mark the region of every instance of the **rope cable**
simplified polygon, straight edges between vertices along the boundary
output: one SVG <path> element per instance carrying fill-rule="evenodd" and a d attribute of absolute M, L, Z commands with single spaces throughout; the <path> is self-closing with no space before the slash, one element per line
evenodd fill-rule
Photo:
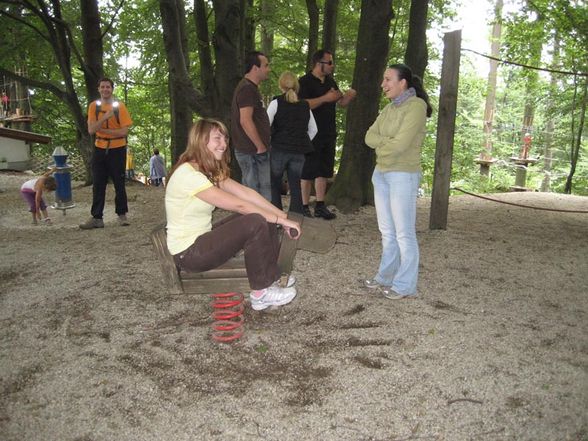
<path fill-rule="evenodd" d="M 567 75 L 580 76 L 588 77 L 588 72 L 576 72 L 554 69 L 537 67 L 511 61 L 502 59 L 485 54 L 476 51 L 471 49 L 462 48 L 463 51 L 467 51 L 492 60 L 505 64 L 508 64 L 534 70 L 556 73 Z"/>
<path fill-rule="evenodd" d="M 519 207 L 532 209 L 539 210 L 556 212 L 575 213 L 588 214 L 588 210 L 576 210 L 554 209 L 544 207 L 540 207 L 514 203 L 484 196 L 470 192 L 469 192 L 458 187 L 453 187 L 450 189 L 454 190 L 459 191 L 465 194 L 482 199 L 490 201 Z"/>

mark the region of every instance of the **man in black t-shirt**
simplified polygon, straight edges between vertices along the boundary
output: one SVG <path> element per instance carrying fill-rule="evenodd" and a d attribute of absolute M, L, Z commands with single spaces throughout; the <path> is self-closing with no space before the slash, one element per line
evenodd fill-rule
<path fill-rule="evenodd" d="M 312 217 L 309 206 L 310 193 L 313 180 L 315 185 L 316 201 L 314 216 L 330 220 L 336 217 L 324 204 L 326 189 L 327 179 L 332 177 L 334 172 L 335 148 L 337 135 L 335 118 L 336 112 L 336 103 L 345 108 L 355 97 L 357 93 L 352 88 L 343 94 L 339 89 L 333 77 L 334 65 L 332 53 L 322 49 L 312 55 L 313 69 L 305 75 L 299 79 L 300 87 L 299 97 L 308 101 L 318 128 L 318 133 L 313 140 L 314 151 L 306 156 L 301 182 L 304 216 Z"/>
<path fill-rule="evenodd" d="M 270 125 L 268 115 L 263 105 L 262 98 L 257 85 L 267 79 L 270 71 L 269 62 L 266 56 L 260 52 L 250 52 L 245 59 L 245 68 L 246 72 L 243 79 L 239 83 L 234 92 L 231 109 L 231 142 L 234 149 L 236 158 L 242 172 L 242 184 L 255 190 L 271 202 L 271 182 L 269 157 L 270 139 Z"/>

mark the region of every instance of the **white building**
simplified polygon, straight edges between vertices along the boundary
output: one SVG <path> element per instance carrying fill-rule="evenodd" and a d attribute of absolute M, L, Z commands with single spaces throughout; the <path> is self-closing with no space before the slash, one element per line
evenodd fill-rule
<path fill-rule="evenodd" d="M 5 169 L 23 171 L 31 168 L 31 147 L 33 143 L 48 144 L 51 142 L 51 137 L 46 136 L 30 132 L 0 127 L 0 170 Z"/>

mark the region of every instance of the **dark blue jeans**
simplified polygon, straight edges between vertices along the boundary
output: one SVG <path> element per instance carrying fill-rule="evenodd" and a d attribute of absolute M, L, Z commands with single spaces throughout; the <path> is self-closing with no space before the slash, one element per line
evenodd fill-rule
<path fill-rule="evenodd" d="M 305 162 L 305 157 L 303 153 L 289 152 L 277 149 L 273 149 L 271 152 L 270 166 L 271 164 L 271 189 L 272 197 L 271 201 L 273 205 L 282 210 L 281 194 L 282 182 L 282 178 L 285 170 L 287 173 L 287 178 L 290 191 L 290 204 L 289 211 L 303 213 L 302 202 L 302 198 L 300 182 L 302 170 Z"/>
<path fill-rule="evenodd" d="M 265 152 L 260 154 L 245 154 L 235 150 L 235 156 L 241 169 L 242 175 L 242 184 L 253 189 L 263 196 L 266 200 L 271 201 L 271 189 L 269 152 Z"/>

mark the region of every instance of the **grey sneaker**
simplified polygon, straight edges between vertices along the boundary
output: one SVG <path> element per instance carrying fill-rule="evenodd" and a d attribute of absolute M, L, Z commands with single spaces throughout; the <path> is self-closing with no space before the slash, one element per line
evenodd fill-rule
<path fill-rule="evenodd" d="M 130 224 L 126 216 L 127 215 L 119 215 L 118 218 L 118 222 L 120 226 L 129 226 Z"/>
<path fill-rule="evenodd" d="M 296 295 L 296 287 L 284 288 L 277 287 L 273 285 L 264 289 L 262 295 L 259 297 L 254 297 L 253 292 L 250 296 L 251 305 L 254 310 L 258 311 L 263 310 L 271 306 L 280 306 L 291 302 Z"/>
<path fill-rule="evenodd" d="M 96 228 L 104 228 L 104 223 L 102 219 L 98 219 L 91 217 L 88 221 L 84 223 L 79 225 L 79 228 L 84 230 L 88 230 Z"/>
<path fill-rule="evenodd" d="M 362 282 L 364 287 L 371 289 L 375 289 L 380 287 L 381 285 L 374 279 L 364 279 Z"/>
<path fill-rule="evenodd" d="M 383 296 L 388 299 L 392 300 L 396 300 L 413 297 L 416 297 L 416 295 L 412 295 L 400 294 L 396 292 L 391 288 L 390 287 L 386 287 L 381 290 Z"/>

